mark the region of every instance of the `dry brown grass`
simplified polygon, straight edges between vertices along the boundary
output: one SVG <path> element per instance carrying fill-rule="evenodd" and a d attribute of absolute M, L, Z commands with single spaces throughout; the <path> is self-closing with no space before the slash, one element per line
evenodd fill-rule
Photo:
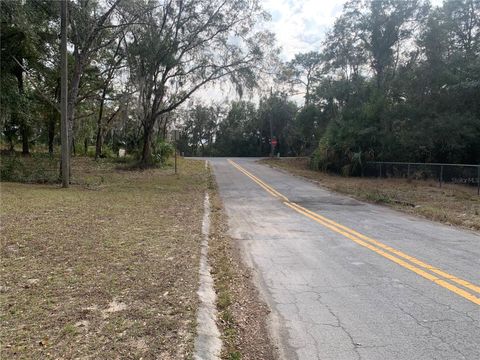
<path fill-rule="evenodd" d="M 461 185 L 445 184 L 440 188 L 437 182 L 420 180 L 408 181 L 404 179 L 384 179 L 343 177 L 308 169 L 308 159 L 304 158 L 292 159 L 274 159 L 260 160 L 264 163 L 282 169 L 317 182 L 322 186 L 344 194 L 350 195 L 360 200 L 383 204 L 413 214 L 432 220 L 473 229 L 480 230 L 480 197 L 476 193 L 476 188 Z"/>
<path fill-rule="evenodd" d="M 197 299 L 199 253 L 203 199 L 207 177 L 203 162 L 183 160 L 180 164 L 180 176 L 173 175 L 171 169 L 139 171 L 117 171 L 114 164 L 107 162 L 97 164 L 88 159 L 76 158 L 73 166 L 76 185 L 63 190 L 54 185 L 33 185 L 6 183 L 1 184 L 2 205 L 1 210 L 1 327 L 0 331 L 1 359 L 93 358 L 100 359 L 128 358 L 159 359 L 178 359 L 192 357 Z"/>

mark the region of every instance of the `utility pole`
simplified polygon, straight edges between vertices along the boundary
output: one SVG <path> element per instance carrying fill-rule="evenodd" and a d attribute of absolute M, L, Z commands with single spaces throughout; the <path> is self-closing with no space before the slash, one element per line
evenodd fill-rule
<path fill-rule="evenodd" d="M 60 0 L 61 14 L 61 47 L 60 51 L 61 55 L 61 112 L 61 167 L 62 187 L 67 188 L 69 187 L 70 164 L 70 156 L 68 140 L 68 121 L 67 117 L 68 85 L 68 69 L 67 46 L 67 0 Z"/>
<path fill-rule="evenodd" d="M 270 109 L 269 114 L 269 118 L 270 136 L 270 157 L 273 157 L 274 155 L 274 148 L 275 146 L 273 140 L 273 135 L 272 116 L 272 109 Z M 270 104 L 272 101 L 272 86 L 270 89 L 270 100 L 269 98 Z"/>
<path fill-rule="evenodd" d="M 180 140 L 180 130 L 176 129 L 174 129 L 172 135 L 172 137 L 174 141 L 175 152 L 174 165 L 175 174 L 177 174 L 177 152 L 178 140 Z"/>
<path fill-rule="evenodd" d="M 174 164 L 175 174 L 177 174 L 177 142 L 175 142 L 175 157 Z"/>

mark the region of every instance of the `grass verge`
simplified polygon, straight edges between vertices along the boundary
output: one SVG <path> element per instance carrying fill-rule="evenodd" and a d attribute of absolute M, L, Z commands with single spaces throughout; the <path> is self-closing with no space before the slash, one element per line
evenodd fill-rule
<path fill-rule="evenodd" d="M 286 170 L 291 173 L 317 182 L 322 186 L 337 192 L 352 196 L 360 200 L 386 205 L 405 212 L 421 216 L 431 220 L 476 230 L 480 230 L 480 198 L 476 193 L 476 189 L 461 185 L 447 184 L 439 188 L 438 183 L 433 181 L 417 180 L 408 181 L 404 179 L 385 179 L 344 177 L 308 169 L 308 158 L 287 159 L 264 159 L 259 161 L 270 166 Z"/>
<path fill-rule="evenodd" d="M 192 357 L 197 303 L 198 271 L 204 193 L 207 186 L 207 174 L 202 161 L 179 160 L 180 175 L 174 175 L 171 168 L 140 171 L 121 171 L 110 161 L 95 162 L 86 158 L 73 158 L 75 185 L 63 190 L 56 185 L 34 185 L 11 183 L 1 183 L 1 284 L 0 288 L 1 316 L 0 340 L 2 359 L 90 358 L 103 359 L 126 358 L 161 359 L 179 359 Z"/>
<path fill-rule="evenodd" d="M 212 175 L 209 182 L 210 193 L 212 204 L 211 225 L 209 259 L 212 269 L 217 297 L 217 306 L 219 314 L 219 324 L 222 335 L 223 346 L 222 353 L 222 359 L 234 360 L 243 359 L 253 359 L 272 360 L 277 358 L 275 348 L 269 336 L 267 327 L 268 307 L 260 300 L 260 296 L 253 283 L 251 271 L 243 262 L 240 248 L 228 234 L 228 225 L 222 203 L 217 191 L 215 180 Z"/>

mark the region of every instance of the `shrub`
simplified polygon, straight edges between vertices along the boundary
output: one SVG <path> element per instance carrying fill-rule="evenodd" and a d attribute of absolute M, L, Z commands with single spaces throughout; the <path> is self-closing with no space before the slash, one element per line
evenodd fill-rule
<path fill-rule="evenodd" d="M 117 154 L 113 152 L 113 150 L 109 147 L 105 145 L 102 147 L 102 151 L 101 158 L 116 158 L 117 156 Z M 94 158 L 95 156 L 96 149 L 95 146 L 90 146 L 88 147 L 87 156 L 90 157 Z"/>
<path fill-rule="evenodd" d="M 55 157 L 52 157 L 47 154 L 34 154 L 28 157 L 20 156 L 15 154 L 7 155 L 2 154 L 0 165 L 0 180 L 5 181 L 31 183 L 55 183 L 59 181 L 59 159 Z"/>
<path fill-rule="evenodd" d="M 158 165 L 162 166 L 165 164 L 169 157 L 171 157 L 174 153 L 175 149 L 173 145 L 162 140 L 156 143 L 153 155 L 155 161 Z"/>

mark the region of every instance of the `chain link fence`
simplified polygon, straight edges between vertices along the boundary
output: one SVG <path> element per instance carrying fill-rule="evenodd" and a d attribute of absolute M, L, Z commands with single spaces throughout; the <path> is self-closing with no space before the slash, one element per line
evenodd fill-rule
<path fill-rule="evenodd" d="M 480 165 L 468 164 L 454 164 L 432 163 L 387 162 L 367 162 L 363 168 L 362 176 L 385 178 L 391 177 L 398 178 L 404 178 L 416 180 L 425 180 L 432 179 L 438 181 L 440 187 L 445 183 L 461 184 L 477 187 L 477 194 L 480 195 Z"/>

